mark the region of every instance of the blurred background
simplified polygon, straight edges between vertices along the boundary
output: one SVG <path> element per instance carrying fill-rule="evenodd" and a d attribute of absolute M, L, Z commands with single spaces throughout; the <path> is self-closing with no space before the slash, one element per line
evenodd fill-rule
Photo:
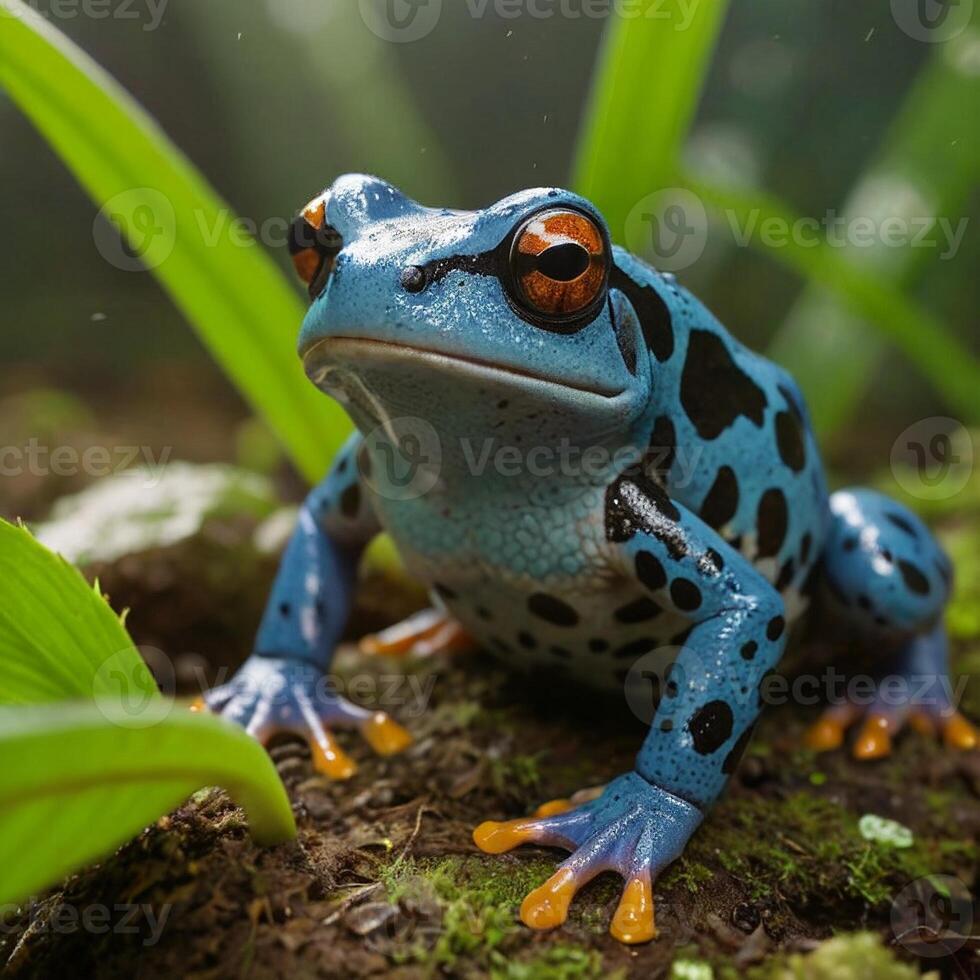
<path fill-rule="evenodd" d="M 608 17 L 585 15 L 589 5 L 567 1 L 549 18 L 495 2 L 447 2 L 435 27 L 419 39 L 395 44 L 372 31 L 353 0 L 135 0 L 125 16 L 87 17 L 83 0 L 49 19 L 130 90 L 241 216 L 252 222 L 277 263 L 290 272 L 282 227 L 298 208 L 343 171 L 376 172 L 426 204 L 478 208 L 527 185 L 570 184 L 593 73 Z M 944 216 L 964 233 L 951 254 L 943 247 L 871 247 L 856 260 L 897 283 L 975 355 L 980 347 L 978 87 L 980 44 L 974 20 L 946 43 L 930 43 L 899 25 L 894 1 L 737 0 L 727 9 L 684 151 L 685 167 L 734 187 L 763 189 L 818 220 L 827 212 Z M 267 472 L 287 470 L 273 442 L 150 274 L 117 269 L 95 245 L 98 211 L 46 143 L 0 89 L 5 246 L 0 271 L 0 363 L 0 445 L 19 446 L 29 440 L 170 447 L 174 459 L 235 461 Z M 857 479 L 886 467 L 893 441 L 913 421 L 958 413 L 919 368 L 871 326 L 761 248 L 740 246 L 729 222 L 712 217 L 702 255 L 677 275 L 748 345 L 773 352 L 800 375 L 810 401 L 818 401 L 827 456 L 838 473 Z M 83 474 L 0 481 L 0 513 L 40 517 L 53 497 L 85 482 Z M 663 94 L 658 83 L 630 94 L 654 113 Z M 293 344 L 299 323 L 282 323 L 283 344 Z M 621 223 L 611 234 L 624 245 L 628 234 Z M 607 152 L 631 154 L 628 144 Z"/>

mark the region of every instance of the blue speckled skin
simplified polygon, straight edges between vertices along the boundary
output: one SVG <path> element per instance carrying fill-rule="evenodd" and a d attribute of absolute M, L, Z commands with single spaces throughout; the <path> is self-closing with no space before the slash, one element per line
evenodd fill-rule
<path fill-rule="evenodd" d="M 759 684 L 781 658 L 790 624 L 815 597 L 856 629 L 885 637 L 906 661 L 945 670 L 941 612 L 949 591 L 949 563 L 924 525 L 901 505 L 865 489 L 829 494 L 800 393 L 783 370 L 743 347 L 682 287 L 618 248 L 609 248 L 610 265 L 598 305 L 558 330 L 535 321 L 508 290 L 506 268 L 491 260 L 528 216 L 542 209 L 567 208 L 589 216 L 608 241 L 601 217 L 590 203 L 564 190 L 526 190 L 477 213 L 422 208 L 376 178 L 349 174 L 325 191 L 326 221 L 344 240 L 331 275 L 304 320 L 298 346 L 311 379 L 345 405 L 359 430 L 306 502 L 274 587 L 250 663 L 273 660 L 286 685 L 308 683 L 310 665 L 325 671 L 346 618 L 359 550 L 382 528 L 391 534 L 409 570 L 480 644 L 521 669 L 534 665 L 616 691 L 633 682 L 629 668 L 650 649 L 679 648 L 634 772 L 613 782 L 598 801 L 537 822 L 538 838 L 578 849 L 569 862 L 633 873 L 638 863 L 656 873 L 677 856 L 736 765 L 760 708 Z M 423 493 L 405 495 L 389 463 L 403 419 L 422 419 L 437 436 L 439 458 Z M 598 466 L 569 465 L 556 473 L 473 465 L 488 438 L 493 449 L 598 450 Z M 248 688 L 249 665 L 210 701 L 247 726 L 297 706 L 271 707 Z M 413 266 L 425 271 L 424 288 L 406 289 L 402 271 Z M 322 708 L 331 721 L 350 708 L 338 699 Z"/>

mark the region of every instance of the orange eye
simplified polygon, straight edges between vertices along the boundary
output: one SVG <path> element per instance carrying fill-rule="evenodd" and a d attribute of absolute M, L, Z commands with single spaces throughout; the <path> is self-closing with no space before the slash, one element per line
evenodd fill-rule
<path fill-rule="evenodd" d="M 603 288 L 607 264 L 604 238 L 595 223 L 583 213 L 569 210 L 550 210 L 533 215 L 519 231 L 514 241 L 511 257 L 514 276 L 523 299 L 534 312 L 551 317 L 565 317 L 581 312 L 596 300 Z"/>
<path fill-rule="evenodd" d="M 294 220 L 290 228 L 289 247 L 293 263 L 298 275 L 308 286 L 311 299 L 315 299 L 324 289 L 335 259 L 343 244 L 339 234 L 325 222 L 325 198 L 321 196 L 308 204 Z"/>

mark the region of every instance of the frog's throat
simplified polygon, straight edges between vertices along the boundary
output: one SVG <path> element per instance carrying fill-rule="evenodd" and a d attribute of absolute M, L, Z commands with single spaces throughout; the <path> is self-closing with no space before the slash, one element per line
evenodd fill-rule
<path fill-rule="evenodd" d="M 611 403 L 629 397 L 629 390 L 613 390 L 579 385 L 536 374 L 526 370 L 461 355 L 374 339 L 331 336 L 314 342 L 301 353 L 306 374 L 314 384 L 323 389 L 331 371 L 344 367 L 355 370 L 358 364 L 387 362 L 396 371 L 415 365 L 425 371 L 456 375 L 484 381 L 499 381 L 507 385 L 518 385 L 527 389 L 537 389 L 543 394 L 561 392 L 578 398 Z"/>

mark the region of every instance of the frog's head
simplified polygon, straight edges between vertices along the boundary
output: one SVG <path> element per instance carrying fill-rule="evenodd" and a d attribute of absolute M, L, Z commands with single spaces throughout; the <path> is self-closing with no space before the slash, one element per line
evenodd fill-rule
<path fill-rule="evenodd" d="M 480 212 L 424 208 L 378 178 L 347 174 L 306 207 L 294 223 L 291 244 L 296 268 L 309 286 L 312 302 L 298 341 L 307 374 L 319 387 L 341 400 L 362 430 L 401 416 L 422 417 L 440 431 L 459 429 L 542 439 L 587 435 L 591 440 L 624 433 L 646 404 L 651 373 L 637 317 L 623 295 L 609 287 L 612 257 L 608 232 L 595 207 L 576 195 L 556 189 L 535 189 L 515 194 Z"/>

